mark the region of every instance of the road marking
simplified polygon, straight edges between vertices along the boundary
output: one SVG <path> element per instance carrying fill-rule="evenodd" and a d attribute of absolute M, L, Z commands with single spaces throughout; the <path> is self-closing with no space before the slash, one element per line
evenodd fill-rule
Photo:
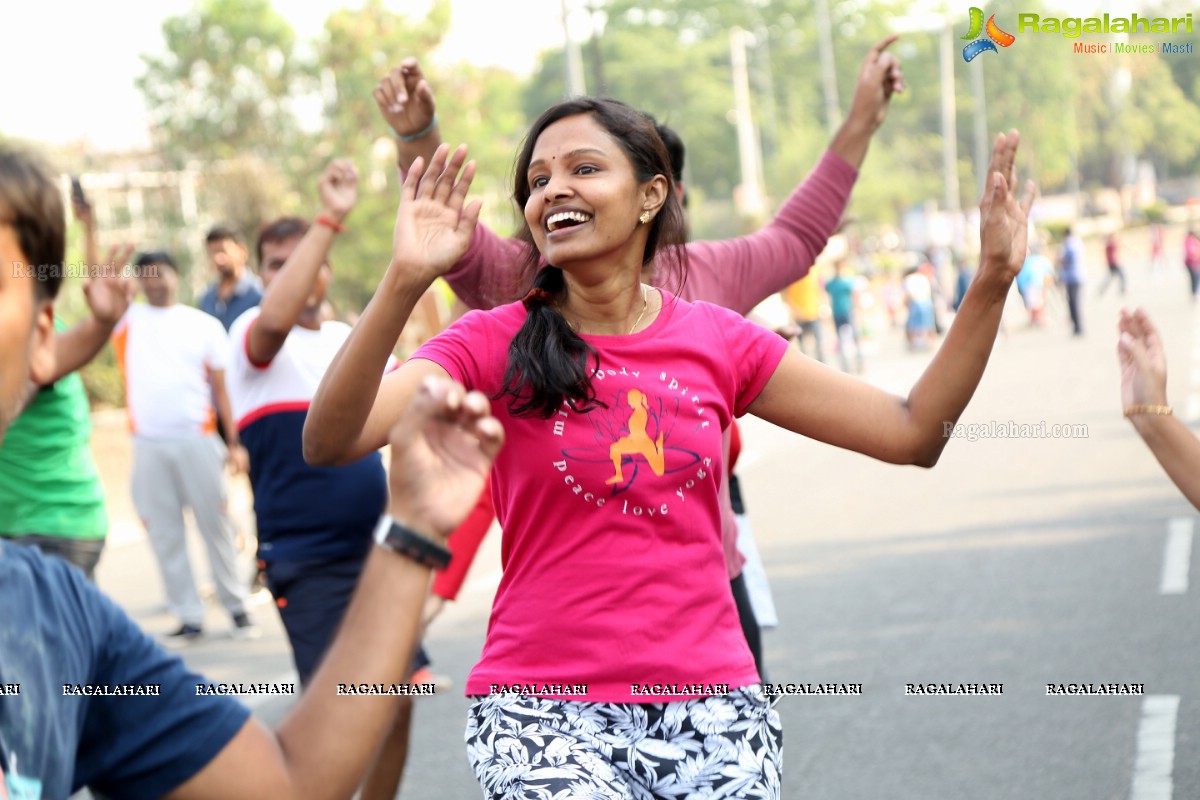
<path fill-rule="evenodd" d="M 1173 779 L 1174 745 L 1179 696 L 1151 695 L 1143 699 L 1142 712 L 1137 735 L 1137 751 L 1130 800 L 1172 800 L 1173 790 Z"/>
<path fill-rule="evenodd" d="M 1182 594 L 1187 593 L 1192 546 L 1194 518 L 1173 518 L 1168 521 L 1168 534 L 1165 551 L 1160 586 L 1160 594 Z"/>

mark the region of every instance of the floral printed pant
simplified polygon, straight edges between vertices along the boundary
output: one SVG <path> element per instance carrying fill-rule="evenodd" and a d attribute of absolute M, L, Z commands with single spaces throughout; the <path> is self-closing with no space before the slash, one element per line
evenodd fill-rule
<path fill-rule="evenodd" d="M 735 689 L 725 695 L 654 704 L 564 701 L 503 694 L 477 698 L 469 713 L 465 738 L 469 760 L 488 800 L 690 800 L 724 798 L 779 800 L 782 736 L 780 718 L 758 685 Z"/>

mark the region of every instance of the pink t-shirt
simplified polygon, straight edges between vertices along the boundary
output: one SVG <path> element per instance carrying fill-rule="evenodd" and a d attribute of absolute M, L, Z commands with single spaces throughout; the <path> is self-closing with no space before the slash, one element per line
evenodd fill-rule
<path fill-rule="evenodd" d="M 629 336 L 584 336 L 600 356 L 593 384 L 604 407 L 580 414 L 565 407 L 549 420 L 510 416 L 506 399 L 493 401 L 493 411 L 505 426 L 507 441 L 492 470 L 492 495 L 503 532 L 503 577 L 496 596 L 482 657 L 467 680 L 467 695 L 483 695 L 505 685 L 535 696 L 555 696 L 536 687 L 587 684 L 586 700 L 593 702 L 660 702 L 663 698 L 639 696 L 632 687 L 647 684 L 745 686 L 759 681 L 729 589 L 721 536 L 722 431 L 755 399 L 782 359 L 787 342 L 724 308 L 678 300 L 665 291 L 663 312 L 643 331 Z M 494 396 L 502 387 L 509 343 L 526 318 L 525 308 L 518 302 L 487 312 L 471 312 L 412 356 L 437 362 L 465 386 Z"/>
<path fill-rule="evenodd" d="M 766 226 L 752 234 L 728 240 L 688 242 L 688 273 L 682 286 L 674 285 L 678 277 L 666 271 L 652 275 L 652 282 L 687 300 L 713 303 L 743 315 L 771 295 L 805 277 L 843 217 L 858 171 L 834 152 L 827 150 L 811 174 L 797 187 Z M 461 300 L 471 308 L 486 309 L 519 299 L 528 288 L 529 276 L 520 276 L 517 269 L 527 246 L 520 241 L 501 237 L 481 224 L 477 226 L 467 252 L 444 277 Z M 728 497 L 728 486 L 724 486 L 722 526 L 729 578 L 740 576 L 745 559 L 736 546 L 737 524 Z"/>

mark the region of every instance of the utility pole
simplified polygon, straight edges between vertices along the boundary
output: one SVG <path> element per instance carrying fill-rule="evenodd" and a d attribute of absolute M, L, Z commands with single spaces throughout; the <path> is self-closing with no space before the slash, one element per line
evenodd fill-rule
<path fill-rule="evenodd" d="M 958 182 L 958 168 L 955 89 L 953 70 L 954 66 L 955 46 L 949 19 L 947 19 L 941 28 L 940 41 L 941 108 L 943 143 L 944 199 L 946 211 L 956 214 L 961 210 L 961 205 Z"/>
<path fill-rule="evenodd" d="M 604 75 L 603 55 L 601 45 L 601 37 L 596 19 L 600 9 L 590 1 L 586 7 L 588 13 L 590 29 L 589 50 L 594 94 L 602 95 L 607 93 L 607 87 Z"/>
<path fill-rule="evenodd" d="M 840 106 L 837 86 L 833 52 L 833 45 L 828 0 L 814 0 L 818 38 L 818 46 L 822 77 L 827 133 L 831 138 L 837 131 L 841 122 Z"/>
<path fill-rule="evenodd" d="M 730 32 L 731 58 L 736 121 L 741 179 L 741 191 L 738 211 L 743 215 L 757 218 L 762 216 L 765 211 L 762 188 L 759 146 L 750 108 L 750 94 L 746 54 L 747 32 L 735 26 Z"/>
<path fill-rule="evenodd" d="M 568 96 L 580 96 L 586 94 L 586 86 L 584 80 L 582 60 L 579 45 L 572 37 L 569 30 L 567 0 L 560 0 L 561 15 L 564 37 L 564 49 L 566 65 L 566 82 Z"/>
<path fill-rule="evenodd" d="M 987 171 L 990 160 L 990 139 L 986 116 L 986 105 L 983 70 L 984 58 L 977 58 L 967 65 L 970 77 L 972 90 L 975 100 L 974 129 L 975 169 L 978 196 L 982 197 L 989 177 Z M 1015 192 L 1015 187 L 1011 187 Z"/>

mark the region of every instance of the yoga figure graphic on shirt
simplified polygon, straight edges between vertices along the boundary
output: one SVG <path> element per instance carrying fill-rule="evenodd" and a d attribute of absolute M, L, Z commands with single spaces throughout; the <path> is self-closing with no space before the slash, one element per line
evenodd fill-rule
<path fill-rule="evenodd" d="M 623 456 L 640 454 L 645 458 L 656 475 L 663 476 L 665 468 L 665 452 L 663 448 L 663 432 L 660 430 L 656 441 L 651 440 L 646 430 L 648 419 L 648 404 L 646 395 L 639 390 L 630 390 L 626 400 L 633 410 L 628 422 L 629 435 L 618 440 L 609 448 L 616 474 L 605 482 L 609 485 L 623 483 L 625 479 L 623 475 L 622 464 Z"/>

